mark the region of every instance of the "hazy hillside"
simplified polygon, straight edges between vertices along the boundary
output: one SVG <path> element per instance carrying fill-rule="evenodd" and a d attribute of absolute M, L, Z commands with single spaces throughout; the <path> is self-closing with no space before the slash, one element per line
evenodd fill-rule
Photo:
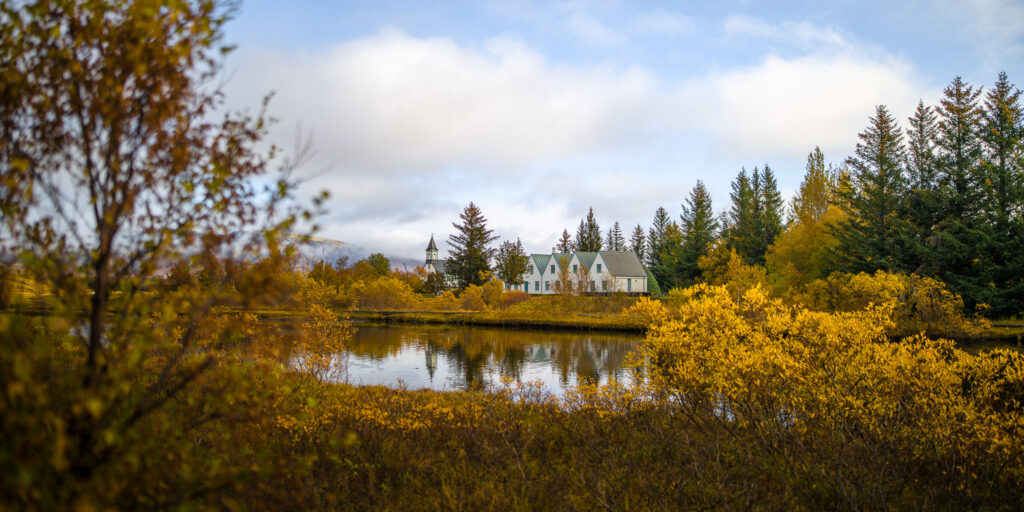
<path fill-rule="evenodd" d="M 298 259 L 297 264 L 301 267 L 308 267 L 320 261 L 325 261 L 333 264 L 341 258 L 347 258 L 349 264 L 365 258 L 375 251 L 359 246 L 331 239 L 316 237 L 303 238 L 297 235 L 291 235 L 287 242 L 298 250 Z M 423 264 L 423 261 L 410 258 L 396 257 L 384 254 L 390 261 L 393 268 L 401 270 L 410 270 Z"/>

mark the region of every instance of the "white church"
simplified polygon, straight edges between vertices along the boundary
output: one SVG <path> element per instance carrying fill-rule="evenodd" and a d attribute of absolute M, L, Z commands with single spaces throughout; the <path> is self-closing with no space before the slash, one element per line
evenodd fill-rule
<path fill-rule="evenodd" d="M 513 286 L 505 285 L 507 289 L 519 290 L 534 294 L 557 294 L 566 281 L 572 282 L 580 291 L 591 292 L 611 292 L 648 293 L 648 282 L 653 278 L 634 251 L 626 251 L 610 251 L 534 254 L 528 256 L 527 271 L 523 276 L 524 284 Z M 438 250 L 432 235 L 426 250 L 426 260 L 424 267 L 428 273 L 438 272 L 445 276 L 445 280 L 450 286 L 455 284 L 454 277 L 445 273 L 447 260 L 438 259 Z"/>

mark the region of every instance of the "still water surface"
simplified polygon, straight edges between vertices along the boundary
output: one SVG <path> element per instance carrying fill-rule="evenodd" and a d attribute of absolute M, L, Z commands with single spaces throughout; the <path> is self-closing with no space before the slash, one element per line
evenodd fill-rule
<path fill-rule="evenodd" d="M 411 389 L 429 388 L 439 390 L 463 389 L 476 384 L 499 384 L 503 377 L 520 382 L 539 380 L 546 391 L 557 394 L 566 387 L 582 383 L 606 383 L 611 376 L 621 381 L 629 381 L 629 371 L 623 368 L 627 355 L 636 349 L 643 336 L 636 334 L 547 331 L 489 328 L 443 325 L 377 325 L 356 323 L 357 331 L 347 345 L 347 351 L 342 358 L 347 369 L 346 376 L 349 383 L 357 384 L 394 386 L 403 383 Z"/>

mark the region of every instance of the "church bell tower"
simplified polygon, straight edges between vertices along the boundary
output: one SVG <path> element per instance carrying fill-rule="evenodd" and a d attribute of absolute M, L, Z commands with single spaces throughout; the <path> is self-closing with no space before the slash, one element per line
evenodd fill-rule
<path fill-rule="evenodd" d="M 432 234 L 429 243 L 426 249 L 426 263 L 429 264 L 438 260 L 438 250 Z"/>

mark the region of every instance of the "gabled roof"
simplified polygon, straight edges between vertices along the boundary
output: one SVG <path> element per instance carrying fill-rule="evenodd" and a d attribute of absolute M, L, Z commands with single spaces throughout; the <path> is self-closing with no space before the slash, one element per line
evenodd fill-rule
<path fill-rule="evenodd" d="M 600 251 L 600 254 L 607 267 L 607 272 L 617 277 L 646 277 L 647 274 L 635 252 L 626 250 L 628 251 Z"/>
<path fill-rule="evenodd" d="M 596 252 L 575 252 L 576 256 L 579 261 L 581 266 L 589 270 L 593 267 L 594 262 L 598 253 Z"/>
<path fill-rule="evenodd" d="M 433 235 L 432 234 L 428 245 L 426 249 L 428 251 L 437 251 L 438 249 L 435 243 Z"/>
<path fill-rule="evenodd" d="M 447 259 L 439 259 L 437 260 L 433 260 L 429 262 L 436 270 L 438 272 L 442 274 L 446 274 Z"/>
<path fill-rule="evenodd" d="M 552 263 L 561 266 L 563 257 L 567 266 L 572 259 L 573 253 L 552 253 Z"/>
<path fill-rule="evenodd" d="M 551 258 L 551 255 L 545 254 L 532 254 L 531 257 L 536 263 L 538 272 L 543 275 Z"/>

